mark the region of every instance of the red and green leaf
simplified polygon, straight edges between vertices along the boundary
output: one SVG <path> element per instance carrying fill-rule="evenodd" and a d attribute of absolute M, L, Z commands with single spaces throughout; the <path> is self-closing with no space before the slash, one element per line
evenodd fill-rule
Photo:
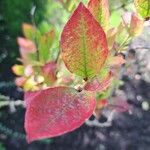
<path fill-rule="evenodd" d="M 41 72 L 45 79 L 46 84 L 47 83 L 51 83 L 55 82 L 57 78 L 56 77 L 56 72 L 57 66 L 56 62 L 52 62 L 54 61 L 50 62 L 46 64 L 42 67 Z"/>
<path fill-rule="evenodd" d="M 87 8 L 81 3 L 79 5 L 65 26 L 61 36 L 61 51 L 62 57 L 69 71 L 83 77 L 84 78 L 91 78 L 93 77 L 99 72 L 103 65 L 105 61 L 108 54 L 108 50 L 107 45 L 106 36 L 103 30 L 96 20 L 94 18 Z"/>
<path fill-rule="evenodd" d="M 83 91 L 81 92 L 77 92 L 74 88 L 64 87 L 54 87 L 56 88 L 51 88 L 44 90 L 33 92 L 29 92 L 25 93 L 25 99 L 27 107 L 27 109 L 25 117 L 25 129 L 27 134 L 27 138 L 28 142 L 44 138 L 53 137 L 61 135 L 74 130 L 83 124 L 85 120 L 89 118 L 93 112 L 96 104 L 96 101 L 92 94 Z"/>
<path fill-rule="evenodd" d="M 103 28 L 106 32 L 107 31 L 109 26 L 109 20 L 110 16 L 109 9 L 109 5 L 108 0 L 90 0 L 88 4 L 88 7 L 90 11 L 93 15 Z"/>
<path fill-rule="evenodd" d="M 134 0 L 134 2 L 137 12 L 145 19 L 150 17 L 150 0 Z"/>
<path fill-rule="evenodd" d="M 99 92 L 101 92 L 107 89 L 110 85 L 112 81 L 113 77 L 111 72 L 109 72 L 106 76 L 102 78 L 98 77 L 96 77 L 88 81 L 85 86 L 84 89 L 88 91 Z"/>

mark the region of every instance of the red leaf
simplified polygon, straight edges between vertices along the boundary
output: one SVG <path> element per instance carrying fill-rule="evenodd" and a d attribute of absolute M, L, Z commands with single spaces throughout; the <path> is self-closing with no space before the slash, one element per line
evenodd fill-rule
<path fill-rule="evenodd" d="M 96 91 L 100 92 L 107 89 L 111 83 L 112 79 L 112 74 L 110 71 L 107 76 L 101 80 L 97 77 L 92 79 L 91 81 L 87 82 L 87 83 L 84 88 L 84 89 L 88 91 L 91 91 L 98 92 Z"/>
<path fill-rule="evenodd" d="M 87 8 L 81 3 L 79 5 L 65 26 L 61 36 L 61 50 L 63 60 L 69 71 L 83 77 L 84 78 L 91 78 L 93 77 L 99 72 L 103 65 L 105 61 L 108 54 L 108 50 L 107 45 L 106 36 L 103 30 L 99 24 L 94 18 Z"/>
<path fill-rule="evenodd" d="M 92 94 L 83 91 L 79 93 L 74 88 L 64 87 L 54 87 L 56 88 L 51 88 L 44 90 L 33 92 L 29 92 L 25 93 L 25 99 L 27 107 L 27 109 L 25 117 L 25 129 L 27 134 L 27 138 L 28 142 L 29 142 L 40 139 L 45 138 L 58 136 L 68 132 L 72 131 L 80 126 L 84 123 L 84 121 L 90 117 L 94 110 L 96 103 L 95 99 Z"/>

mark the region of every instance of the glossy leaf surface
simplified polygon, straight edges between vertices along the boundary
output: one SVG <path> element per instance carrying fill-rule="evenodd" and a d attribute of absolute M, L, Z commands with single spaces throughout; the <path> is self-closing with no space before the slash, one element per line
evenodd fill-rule
<path fill-rule="evenodd" d="M 81 3 L 79 5 L 65 26 L 61 36 L 61 51 L 62 57 L 69 71 L 83 77 L 84 78 L 91 78 L 97 74 L 99 72 L 103 65 L 106 59 L 108 52 L 106 38 L 106 36 L 103 30 L 86 7 Z"/>

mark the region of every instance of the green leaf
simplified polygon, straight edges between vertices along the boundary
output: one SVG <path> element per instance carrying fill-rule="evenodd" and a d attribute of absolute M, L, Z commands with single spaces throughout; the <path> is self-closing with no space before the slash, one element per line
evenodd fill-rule
<path fill-rule="evenodd" d="M 28 39 L 33 40 L 31 41 L 37 42 L 40 37 L 40 33 L 34 26 L 29 24 L 23 23 L 22 27 L 24 36 Z"/>
<path fill-rule="evenodd" d="M 39 58 L 41 62 L 45 63 L 49 61 L 51 55 L 50 54 L 52 45 L 54 40 L 55 34 L 54 30 L 52 30 L 42 36 L 40 39 L 38 47 L 39 53 Z"/>

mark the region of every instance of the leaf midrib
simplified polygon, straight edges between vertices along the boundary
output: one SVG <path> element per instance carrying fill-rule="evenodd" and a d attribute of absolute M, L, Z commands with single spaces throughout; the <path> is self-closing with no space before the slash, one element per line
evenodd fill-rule
<path fill-rule="evenodd" d="M 84 68 L 84 72 L 85 78 L 88 78 L 87 67 L 87 51 L 86 38 L 85 28 L 84 19 L 83 15 L 81 15 L 81 31 L 83 36 L 82 36 L 83 50 L 83 58 Z"/>

